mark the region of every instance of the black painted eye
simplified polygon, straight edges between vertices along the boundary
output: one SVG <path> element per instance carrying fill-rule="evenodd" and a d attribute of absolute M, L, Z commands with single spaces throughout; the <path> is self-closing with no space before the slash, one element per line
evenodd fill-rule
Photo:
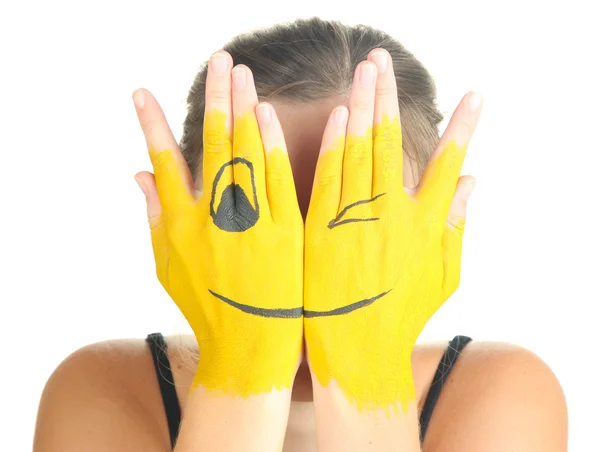
<path fill-rule="evenodd" d="M 256 190 L 255 177 L 253 166 L 251 162 L 240 157 L 236 157 L 231 161 L 224 164 L 218 171 L 214 181 L 211 194 L 210 213 L 214 223 L 219 229 L 230 232 L 242 232 L 247 230 L 256 224 L 259 218 L 259 208 Z M 217 194 L 218 184 L 226 169 L 229 165 L 246 165 L 250 174 L 254 207 L 251 202 L 242 186 L 234 182 L 226 186 L 222 191 L 220 202 L 217 207 L 216 212 L 214 206 Z"/>

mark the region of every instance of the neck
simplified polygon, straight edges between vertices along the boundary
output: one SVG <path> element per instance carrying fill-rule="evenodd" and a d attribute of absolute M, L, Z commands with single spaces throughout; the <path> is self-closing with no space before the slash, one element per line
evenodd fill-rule
<path fill-rule="evenodd" d="M 312 381 L 309 367 L 306 361 L 303 360 L 298 370 L 293 384 L 292 391 L 291 400 L 295 402 L 312 402 L 313 398 Z"/>

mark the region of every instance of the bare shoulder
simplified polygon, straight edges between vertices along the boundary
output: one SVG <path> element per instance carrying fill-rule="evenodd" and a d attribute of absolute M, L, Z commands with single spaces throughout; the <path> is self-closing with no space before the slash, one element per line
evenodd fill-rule
<path fill-rule="evenodd" d="M 555 375 L 542 359 L 527 349 L 507 343 L 473 341 L 463 351 L 445 385 L 434 411 L 424 443 L 424 451 L 465 452 L 484 450 L 488 452 L 500 451 L 555 452 L 567 450 L 567 408 L 564 393 Z"/>
<path fill-rule="evenodd" d="M 34 452 L 105 451 L 165 451 L 170 449 L 168 433 L 162 426 L 158 427 L 157 413 L 163 413 L 152 361 L 147 345 L 143 339 L 106 341 L 86 346 L 72 353 L 53 372 L 46 384 L 41 397 L 37 418 L 34 441 Z"/>
<path fill-rule="evenodd" d="M 567 414 L 565 398 L 560 385 L 553 373 L 539 357 L 524 348 L 505 343 L 473 341 L 464 349 L 444 387 L 433 414 L 424 445 L 424 451 L 465 452 L 484 450 L 488 452 L 509 450 L 539 452 L 567 451 Z M 40 401 L 34 443 L 34 452 L 76 451 L 85 450 L 92 452 L 106 450 L 159 452 L 171 450 L 165 414 L 150 351 L 144 339 L 108 341 L 90 345 L 75 351 L 59 365 L 47 382 Z M 185 410 L 185 396 L 193 378 L 197 347 L 193 336 L 167 337 L 169 358 L 180 403 Z M 413 372 L 419 403 L 422 407 L 447 342 L 417 345 L 413 353 Z"/>

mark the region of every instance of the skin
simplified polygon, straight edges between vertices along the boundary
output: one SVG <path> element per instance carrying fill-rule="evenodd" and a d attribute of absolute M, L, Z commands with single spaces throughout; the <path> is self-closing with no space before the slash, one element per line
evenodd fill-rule
<path fill-rule="evenodd" d="M 560 385 L 546 365 L 532 353 L 512 345 L 475 342 L 466 347 L 440 397 L 423 449 L 427 451 L 514 450 L 541 451 L 566 450 L 566 406 Z M 34 450 L 45 451 L 86 449 L 91 450 L 168 450 L 168 434 L 150 356 L 144 343 L 139 341 L 118 341 L 89 346 L 74 353 L 55 371 L 45 388 L 40 405 Z M 331 99 L 307 108 L 275 104 L 291 163 L 301 213 L 307 215 L 313 173 L 305 170 L 314 166 L 319 152 L 323 153 L 322 140 L 331 110 L 342 102 L 352 111 L 361 100 L 354 92 L 350 99 Z M 301 363 L 292 388 L 292 406 L 284 444 L 285 451 L 316 450 L 315 425 L 320 428 L 324 423 L 314 418 L 311 400 L 314 388 L 316 398 L 336 400 L 335 394 L 319 394 L 324 388 L 312 383 L 308 363 Z M 395 426 L 416 425 L 416 411 L 420 409 L 445 344 L 416 346 L 409 357 L 414 383 L 414 392 L 411 422 Z M 196 375 L 195 370 L 178 359 L 178 348 L 194 348 L 195 337 L 182 344 L 170 342 L 170 356 L 179 397 L 184 413 L 184 423 L 198 412 L 196 398 L 187 396 Z M 138 173 L 146 192 L 150 224 L 160 215 L 155 179 L 151 173 Z M 140 118 L 143 128 L 160 128 L 164 118 L 156 101 L 146 92 L 147 103 Z M 455 194 L 448 216 L 448 223 L 456 224 L 465 216 L 466 198 Z M 227 423 L 238 425 L 240 405 L 225 409 L 230 416 L 216 422 L 218 431 L 227 436 Z M 215 419 L 194 419 L 194 432 L 215 425 Z M 412 180 L 406 164 L 403 169 L 405 187 L 415 187 L 418 181 Z M 414 429 L 400 432 L 394 429 L 391 435 L 406 438 Z M 456 181 L 459 195 L 462 184 L 473 178 L 463 177 Z M 461 108 L 466 100 L 458 108 L 457 124 L 464 124 Z M 320 438 L 321 446 L 336 445 L 330 441 L 324 441 L 321 427 Z M 281 420 L 274 420 L 269 426 L 276 433 Z M 254 412 L 273 407 L 259 402 Z M 277 140 L 268 141 L 263 134 L 266 149 L 272 147 Z M 372 429 L 366 429 L 367 436 L 380 433 Z M 209 92 L 208 96 L 219 97 L 220 92 Z M 210 408 L 205 398 L 202 409 Z M 350 419 L 363 424 L 364 419 Z M 219 421 L 226 427 L 219 431 Z"/>

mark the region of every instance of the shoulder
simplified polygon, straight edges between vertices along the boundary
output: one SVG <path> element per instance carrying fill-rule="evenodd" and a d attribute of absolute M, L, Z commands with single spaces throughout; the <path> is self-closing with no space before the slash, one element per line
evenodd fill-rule
<path fill-rule="evenodd" d="M 531 452 L 539 451 L 550 452 L 567 450 L 567 410 L 565 397 L 559 381 L 545 362 L 533 352 L 513 344 L 497 342 L 481 342 L 473 341 L 465 347 L 447 381 L 435 408 L 424 444 L 424 451 L 447 450 L 460 450 L 464 452 L 484 450 L 488 451 L 521 450 Z"/>
<path fill-rule="evenodd" d="M 567 415 L 564 395 L 558 380 L 543 360 L 529 350 L 508 343 L 472 341 L 461 353 L 445 385 L 434 411 L 424 445 L 424 451 L 447 450 L 473 451 L 520 450 L 548 452 L 566 450 L 567 432 Z M 36 427 L 34 446 L 35 452 L 81 450 L 130 450 L 161 451 L 170 449 L 167 425 L 151 354 L 144 339 L 106 341 L 86 346 L 74 352 L 61 363 L 49 378 L 41 398 Z M 181 404 L 185 409 L 185 395 L 194 373 L 197 348 L 193 336 L 168 337 L 169 357 Z M 413 355 L 414 378 L 421 408 L 447 342 L 416 346 Z"/>
<path fill-rule="evenodd" d="M 34 448 L 35 452 L 88 450 L 92 452 L 98 450 L 132 450 L 159 451 L 168 450 L 170 446 L 167 430 L 157 427 L 156 413 L 162 413 L 162 402 L 156 388 L 157 384 L 152 361 L 146 342 L 142 339 L 106 341 L 86 346 L 70 354 L 54 371 L 44 387 L 39 406 L 35 431 Z"/>

